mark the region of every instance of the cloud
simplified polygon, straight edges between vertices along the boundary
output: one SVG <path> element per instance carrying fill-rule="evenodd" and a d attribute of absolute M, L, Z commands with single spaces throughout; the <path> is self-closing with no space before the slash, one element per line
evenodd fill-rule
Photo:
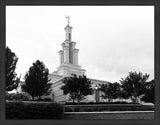
<path fill-rule="evenodd" d="M 59 65 L 59 57 L 58 52 L 61 48 L 61 44 L 65 39 L 65 34 L 64 27 L 66 26 L 67 22 L 64 16 L 65 14 L 69 14 L 71 18 L 71 26 L 73 27 L 72 34 L 72 40 L 77 42 L 76 46 L 79 50 L 79 63 L 83 68 L 87 70 L 86 72 L 89 77 L 94 78 L 110 81 L 118 81 L 122 77 L 126 76 L 129 71 L 140 71 L 144 72 L 151 74 L 153 79 L 154 73 L 154 7 L 150 6 L 103 6 L 96 6 L 92 7 L 86 6 L 48 6 L 39 7 L 31 6 L 7 6 L 6 9 L 6 44 L 16 53 L 19 58 L 17 66 L 17 72 L 24 74 L 35 60 L 39 59 L 43 61 L 49 69 L 50 73 L 56 70 Z"/>

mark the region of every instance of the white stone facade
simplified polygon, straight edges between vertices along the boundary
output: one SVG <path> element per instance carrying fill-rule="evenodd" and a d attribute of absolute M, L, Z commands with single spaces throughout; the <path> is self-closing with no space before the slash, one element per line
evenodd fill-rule
<path fill-rule="evenodd" d="M 63 78 L 57 81 L 52 85 L 53 91 L 52 95 L 53 94 L 54 95 L 53 99 L 54 97 L 54 101 L 59 102 L 66 103 L 64 102 L 69 101 L 69 95 L 64 95 L 63 92 L 60 88 L 63 84 L 62 80 Z M 90 95 L 86 96 L 84 100 L 82 101 L 85 102 L 96 102 L 95 92 L 97 91 L 94 91 L 92 95 Z M 107 81 L 97 80 L 89 78 L 93 84 L 92 85 L 93 90 L 97 84 L 97 86 L 100 84 L 105 84 L 109 83 Z M 98 93 L 99 98 L 98 99 L 99 102 L 103 102 L 107 100 L 102 99 L 101 95 L 103 94 L 100 90 Z"/>

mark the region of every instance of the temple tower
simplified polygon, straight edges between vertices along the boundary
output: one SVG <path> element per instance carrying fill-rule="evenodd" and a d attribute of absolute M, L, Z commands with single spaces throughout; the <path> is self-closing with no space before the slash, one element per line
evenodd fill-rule
<path fill-rule="evenodd" d="M 66 27 L 64 28 L 65 32 L 65 39 L 63 43 L 61 44 L 62 48 L 63 49 L 59 51 L 60 66 L 58 67 L 56 72 L 55 73 L 59 75 L 68 76 L 70 76 L 72 74 L 81 75 L 85 74 L 85 70 L 80 68 L 82 67 L 78 65 L 78 54 L 79 50 L 75 48 L 76 44 L 76 42 L 72 41 L 72 30 L 73 28 L 69 25 L 69 18 L 70 20 L 69 16 L 65 18 L 67 18 L 68 19 L 68 23 Z"/>

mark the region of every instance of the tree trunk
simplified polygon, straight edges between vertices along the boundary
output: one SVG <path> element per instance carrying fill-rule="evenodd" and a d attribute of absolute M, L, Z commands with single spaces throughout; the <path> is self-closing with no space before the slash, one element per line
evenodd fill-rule
<path fill-rule="evenodd" d="M 80 98 L 80 92 L 79 90 L 78 99 L 77 97 L 78 103 L 79 106 Z"/>
<path fill-rule="evenodd" d="M 78 104 L 79 106 L 80 99 L 78 97 Z"/>
<path fill-rule="evenodd" d="M 108 103 L 112 102 L 111 101 L 109 97 L 108 99 Z"/>
<path fill-rule="evenodd" d="M 135 103 L 136 103 L 136 101 L 135 97 L 131 97 L 132 102 Z"/>
<path fill-rule="evenodd" d="M 135 103 L 138 103 L 138 97 L 136 95 L 135 99 Z"/>
<path fill-rule="evenodd" d="M 34 96 L 30 95 L 32 96 L 32 100 L 34 100 Z"/>

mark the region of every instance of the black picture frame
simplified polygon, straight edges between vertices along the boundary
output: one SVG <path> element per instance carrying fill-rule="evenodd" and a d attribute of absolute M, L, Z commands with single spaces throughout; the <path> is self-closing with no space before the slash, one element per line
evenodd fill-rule
<path fill-rule="evenodd" d="M 95 125 L 99 124 L 101 125 L 110 124 L 116 124 L 121 125 L 128 124 L 132 125 L 133 124 L 140 125 L 141 124 L 149 125 L 158 124 L 160 120 L 160 64 L 159 66 L 160 58 L 159 54 L 160 52 L 160 1 L 158 0 L 93 0 L 82 0 L 78 1 L 68 0 L 1 0 L 0 5 L 0 21 L 1 19 L 0 28 L 0 85 L 1 83 L 0 90 L 0 124 L 3 125 L 3 124 L 8 125 L 16 124 L 17 125 L 27 125 L 31 124 L 44 125 L 52 125 L 56 124 L 61 125 L 66 125 L 89 124 Z M 26 6 L 31 5 L 29 6 L 36 5 L 36 6 L 43 5 L 51 6 L 54 5 L 54 6 L 61 5 L 93 5 L 110 6 L 114 5 L 119 6 L 125 5 L 123 6 L 129 6 L 133 5 L 140 6 L 154 6 L 155 13 L 153 14 L 155 15 L 154 20 L 155 24 L 154 25 L 154 37 L 155 35 L 154 44 L 154 58 L 155 56 L 154 65 L 155 81 L 156 85 L 155 90 L 155 116 L 154 120 L 102 120 L 6 120 L 5 117 L 5 65 L 4 61 L 5 53 L 5 39 L 6 41 L 5 34 L 5 7 L 8 6 L 13 6 L 11 5 L 15 5 L 22 6 L 20 5 Z"/>

